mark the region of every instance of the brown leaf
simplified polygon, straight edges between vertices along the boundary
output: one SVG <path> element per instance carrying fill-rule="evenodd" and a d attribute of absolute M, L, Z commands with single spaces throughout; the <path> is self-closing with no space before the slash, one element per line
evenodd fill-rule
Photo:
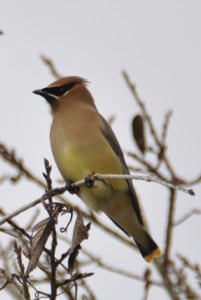
<path fill-rule="evenodd" d="M 145 152 L 147 147 L 146 146 L 145 130 L 144 125 L 144 121 L 141 115 L 137 115 L 133 118 L 132 125 L 132 131 L 134 139 L 139 149 L 142 153 L 143 155 Z"/>
<path fill-rule="evenodd" d="M 52 224 L 53 220 L 50 218 L 49 218 L 42 220 L 42 221 L 35 225 L 32 231 L 31 247 L 29 264 L 28 264 L 26 272 L 27 277 L 31 271 L 35 268 L 41 255 L 44 248 L 47 240 L 52 230 Z"/>
<path fill-rule="evenodd" d="M 78 255 L 81 248 L 80 245 L 83 240 L 88 238 L 88 232 L 90 228 L 90 223 L 89 223 L 86 225 L 84 225 L 83 219 L 80 213 L 78 211 L 77 216 L 77 218 L 75 223 L 73 233 L 72 244 L 68 261 L 68 267 L 69 273 L 73 273 L 74 268 L 76 260 L 76 258 Z"/>
<path fill-rule="evenodd" d="M 75 267 L 76 259 L 79 253 L 80 248 L 81 249 L 80 245 L 77 245 L 70 253 L 68 260 L 68 271 L 71 275 L 72 274 Z"/>
<path fill-rule="evenodd" d="M 84 225 L 83 219 L 80 213 L 78 211 L 77 216 L 77 218 L 74 226 L 72 242 L 72 247 L 73 249 L 79 245 L 83 240 L 88 239 L 88 232 L 90 228 L 90 223 L 89 223 L 86 225 Z"/>

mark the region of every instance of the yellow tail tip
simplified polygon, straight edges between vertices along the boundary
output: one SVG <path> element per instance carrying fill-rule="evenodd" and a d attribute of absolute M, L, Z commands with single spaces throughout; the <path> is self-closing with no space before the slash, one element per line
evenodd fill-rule
<path fill-rule="evenodd" d="M 152 252 L 148 255 L 144 257 L 145 261 L 149 263 L 152 262 L 153 259 L 161 256 L 162 254 L 161 250 L 158 248 L 157 248 L 152 251 L 154 252 Z"/>

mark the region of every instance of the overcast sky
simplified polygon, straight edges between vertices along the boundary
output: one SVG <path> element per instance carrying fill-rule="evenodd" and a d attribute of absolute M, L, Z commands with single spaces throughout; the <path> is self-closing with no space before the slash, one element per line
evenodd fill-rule
<path fill-rule="evenodd" d="M 32 94 L 32 90 L 44 87 L 55 79 L 41 60 L 39 55 L 44 54 L 53 60 L 59 72 L 64 75 L 78 75 L 90 80 L 89 88 L 93 94 L 100 112 L 107 118 L 113 115 L 117 116 L 113 127 L 124 150 L 135 150 L 130 133 L 130 122 L 133 115 L 139 111 L 121 75 L 121 71 L 125 69 L 136 84 L 139 93 L 149 109 L 158 130 L 160 130 L 166 112 L 172 108 L 173 114 L 168 136 L 168 155 L 178 174 L 190 180 L 200 173 L 201 159 L 201 141 L 200 137 L 201 117 L 201 2 L 185 0 L 154 1 L 102 0 L 69 1 L 59 0 L 12 1 L 2 0 L 0 8 L 0 29 L 5 33 L 0 38 L 0 76 L 1 80 L 0 139 L 10 147 L 16 148 L 19 155 L 25 159 L 26 163 L 37 175 L 42 177 L 43 165 L 43 158 L 47 157 L 53 166 L 54 178 L 58 178 L 59 174 L 53 161 L 49 143 L 49 130 L 51 119 L 49 108 L 43 99 Z M 145 269 L 145 264 L 139 255 L 100 232 L 92 228 L 91 238 L 85 244 L 106 261 L 122 266 L 139 273 Z M 125 299 L 129 300 L 142 298 L 143 290 L 140 284 L 110 273 L 103 272 L 93 266 L 92 270 L 97 274 L 88 280 L 100 300 Z M 162 246 L 164 241 L 164 222 L 167 206 L 167 196 L 165 188 L 145 183 L 136 183 L 137 190 L 142 200 L 154 239 Z M 173 257 L 179 249 L 194 261 L 200 260 L 201 245 L 197 235 L 197 230 L 201 223 L 198 215 L 176 229 L 174 237 Z M 23 205 L 28 199 L 32 200 L 41 194 L 34 186 L 16 187 L 17 202 L 5 184 L 0 193 L 8 212 Z M 192 198 L 180 193 L 176 214 L 178 218 L 194 207 L 200 208 L 200 187 L 195 187 L 196 197 Z M 152 288 L 149 299 L 169 299 L 163 290 Z M 6 168 L 4 164 L 0 164 L 1 168 Z"/>

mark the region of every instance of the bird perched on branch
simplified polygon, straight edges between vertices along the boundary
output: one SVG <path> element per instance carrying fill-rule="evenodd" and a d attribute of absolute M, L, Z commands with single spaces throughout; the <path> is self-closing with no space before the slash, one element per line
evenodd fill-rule
<path fill-rule="evenodd" d="M 50 132 L 50 139 L 52 151 L 57 165 L 66 182 L 73 182 L 85 178 L 90 174 L 94 173 L 109 174 L 129 174 L 128 168 L 124 159 L 122 151 L 118 142 L 110 126 L 97 110 L 92 96 L 87 88 L 87 81 L 82 78 L 73 76 L 62 78 L 54 82 L 45 88 L 33 91 L 33 93 L 38 94 L 45 98 L 51 107 L 53 115 L 53 119 Z M 121 229 L 129 236 L 133 238 L 142 255 L 147 262 L 151 262 L 156 257 L 161 255 L 160 249 L 149 234 L 144 227 L 143 221 L 137 197 L 131 180 L 119 179 L 106 179 L 95 181 L 91 187 L 84 185 L 80 186 L 76 193 L 88 206 L 96 211 L 102 211 Z"/>

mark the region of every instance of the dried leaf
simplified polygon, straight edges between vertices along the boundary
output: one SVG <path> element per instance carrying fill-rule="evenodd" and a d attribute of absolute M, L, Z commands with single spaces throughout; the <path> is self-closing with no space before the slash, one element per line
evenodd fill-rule
<path fill-rule="evenodd" d="M 80 248 L 81 249 L 80 245 L 77 245 L 74 249 L 73 247 L 73 251 L 71 251 L 68 259 L 68 271 L 71 275 L 72 274 L 75 267 L 76 259 L 79 253 Z"/>
<path fill-rule="evenodd" d="M 49 236 L 52 230 L 52 224 L 53 220 L 50 218 L 49 218 L 42 220 L 42 221 L 35 225 L 32 231 L 31 247 L 29 264 L 28 264 L 26 272 L 27 277 L 31 271 L 35 268 L 41 255 L 46 243 Z"/>
<path fill-rule="evenodd" d="M 72 242 L 72 249 L 73 249 L 79 245 L 83 240 L 88 239 L 88 232 L 90 228 L 90 223 L 89 223 L 86 225 L 84 225 L 83 219 L 80 213 L 78 211 L 77 216 L 77 218 L 74 226 Z"/>
<path fill-rule="evenodd" d="M 90 223 L 89 223 L 86 225 L 84 225 L 83 219 L 80 213 L 78 211 L 77 216 L 77 218 L 75 223 L 73 233 L 72 244 L 68 261 L 68 267 L 69 273 L 73 274 L 71 273 L 73 272 L 76 260 L 76 258 L 78 255 L 80 249 L 81 249 L 80 245 L 82 241 L 88 238 L 88 232 L 90 228 Z"/>
<path fill-rule="evenodd" d="M 133 118 L 132 125 L 132 131 L 134 139 L 139 149 L 142 153 L 143 155 L 145 152 L 147 147 L 146 146 L 145 130 L 144 127 L 144 121 L 141 115 L 137 115 Z"/>

